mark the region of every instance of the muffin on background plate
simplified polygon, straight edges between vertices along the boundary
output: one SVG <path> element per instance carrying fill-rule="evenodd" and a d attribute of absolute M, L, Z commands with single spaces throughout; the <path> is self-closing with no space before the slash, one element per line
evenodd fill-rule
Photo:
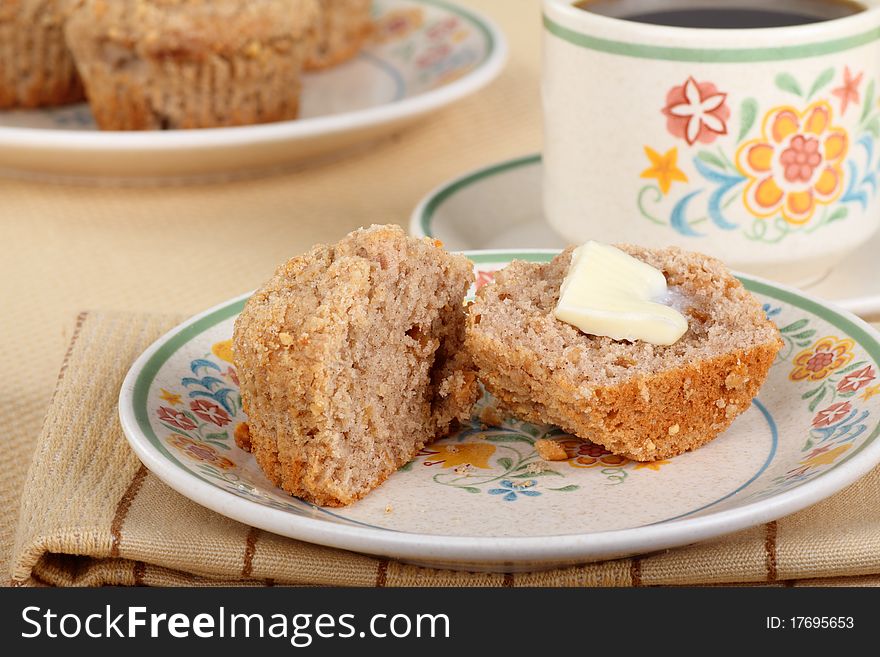
<path fill-rule="evenodd" d="M 317 0 L 77 0 L 66 25 L 66 38 L 85 86 L 95 120 L 104 130 L 137 130 L 222 127 L 295 119 L 298 114 L 301 72 L 306 51 L 318 14 Z"/>
<path fill-rule="evenodd" d="M 0 108 L 29 108 L 60 105 L 83 100 L 83 91 L 73 61 L 64 41 L 63 26 L 66 10 L 71 0 L 0 0 Z"/>
<path fill-rule="evenodd" d="M 307 70 L 319 70 L 342 63 L 355 56 L 360 50 L 373 29 L 371 10 L 372 0 L 318 0 L 320 7 L 320 17 L 310 44 L 305 66 Z"/>

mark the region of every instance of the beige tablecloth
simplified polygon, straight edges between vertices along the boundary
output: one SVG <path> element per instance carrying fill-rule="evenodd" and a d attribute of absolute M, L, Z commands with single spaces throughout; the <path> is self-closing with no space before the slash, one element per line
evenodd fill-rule
<path fill-rule="evenodd" d="M 260 284 L 277 263 L 319 241 L 333 241 L 357 226 L 377 222 L 405 223 L 413 206 L 427 190 L 463 170 L 540 149 L 539 73 L 539 3 L 534 0 L 472 0 L 466 3 L 491 15 L 504 30 L 511 44 L 511 59 L 504 75 L 484 92 L 365 152 L 290 174 L 215 185 L 139 188 L 102 188 L 0 180 L 0 230 L 5 246 L 0 263 L 0 363 L 0 441 L 0 578 L 13 573 L 19 582 L 45 581 L 59 583 L 154 583 L 196 581 L 199 576 L 228 580 L 380 584 L 424 582 L 453 583 L 660 583 L 781 579 L 880 573 L 875 542 L 880 533 L 878 473 L 816 509 L 744 533 L 721 561 L 660 556 L 654 561 L 625 561 L 548 575 L 469 578 L 454 574 L 428 574 L 410 567 L 354 555 L 342 564 L 337 553 L 250 530 L 220 518 L 176 496 L 138 466 L 121 438 L 112 407 L 120 375 L 140 348 L 170 322 L 169 315 L 189 315 Z M 150 543 L 139 521 L 154 503 L 184 514 L 174 527 L 199 527 L 197 540 L 221 540 L 223 555 L 203 549 L 197 563 L 173 551 L 180 533 Z M 11 559 L 22 492 L 39 434 L 41 438 L 36 467 L 53 466 L 43 497 L 26 500 L 16 559 Z M 77 475 L 94 472 L 86 444 L 117 470 L 105 489 Z M 61 368 L 64 353 L 78 325 L 83 352 L 74 349 L 67 367 Z M 58 381 L 59 393 L 41 435 L 42 422 Z M 97 312 L 103 310 L 147 312 L 137 317 Z M 64 469 L 48 449 L 72 459 Z M 841 536 L 854 539 L 840 559 Z M 97 416 L 82 416 L 86 397 Z M 242 539 L 236 550 L 229 549 L 229 535 Z M 102 492 L 101 504 L 83 491 Z M 71 551 L 99 559 L 64 556 Z M 851 525 L 834 524 L 833 518 L 846 518 Z M 871 577 L 846 582 L 872 583 Z M 71 450 L 70 440 L 84 441 Z"/>

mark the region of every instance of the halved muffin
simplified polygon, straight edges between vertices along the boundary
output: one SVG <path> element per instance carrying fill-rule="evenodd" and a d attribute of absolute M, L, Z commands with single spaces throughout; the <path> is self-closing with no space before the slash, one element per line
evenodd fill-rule
<path fill-rule="evenodd" d="M 410 238 L 397 226 L 375 226 L 353 232 L 334 245 L 319 245 L 281 266 L 270 280 L 250 298 L 235 324 L 233 347 L 240 379 L 243 405 L 249 419 L 249 441 L 257 462 L 275 484 L 291 493 L 321 505 L 336 506 L 352 503 L 383 482 L 390 474 L 413 458 L 421 447 L 448 432 L 456 420 L 466 420 L 479 392 L 470 356 L 464 352 L 464 297 L 474 278 L 469 259 L 448 253 L 430 240 Z"/>
<path fill-rule="evenodd" d="M 776 326 L 767 319 L 760 304 L 718 260 L 675 248 L 650 249 L 624 245 L 618 248 L 664 272 L 672 296 L 688 320 L 688 330 L 674 345 L 658 346 L 642 341 L 617 341 L 584 333 L 554 316 L 561 284 L 571 263 L 571 247 L 545 265 L 515 261 L 496 275 L 494 282 L 481 288 L 469 310 L 466 345 L 473 356 L 481 381 L 513 414 L 528 421 L 553 424 L 633 460 L 651 461 L 670 457 L 698 447 L 713 439 L 750 405 L 782 344 Z"/>

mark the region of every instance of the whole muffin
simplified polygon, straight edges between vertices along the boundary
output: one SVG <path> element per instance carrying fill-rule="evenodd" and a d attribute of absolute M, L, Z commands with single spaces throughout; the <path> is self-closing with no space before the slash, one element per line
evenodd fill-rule
<path fill-rule="evenodd" d="M 465 318 L 463 300 L 474 277 L 471 263 L 464 256 L 451 254 L 430 240 L 407 237 L 398 226 L 375 226 L 353 232 L 334 245 L 319 245 L 279 267 L 271 279 L 250 298 L 235 323 L 233 347 L 249 429 L 248 441 L 237 438 L 238 444 L 250 449 L 270 480 L 288 492 L 321 505 L 341 506 L 361 498 L 416 455 L 421 446 L 447 433 L 457 420 L 466 420 L 479 392 L 471 358 L 463 349 Z"/>
<path fill-rule="evenodd" d="M 372 0 L 318 0 L 320 5 L 320 16 L 309 47 L 305 65 L 307 70 L 319 70 L 339 64 L 353 57 L 357 54 L 372 31 L 371 8 Z"/>
<path fill-rule="evenodd" d="M 105 130 L 136 130 L 219 127 L 263 123 L 296 118 L 299 106 L 300 78 L 306 47 L 317 18 L 316 0 L 78 0 L 66 26 L 67 41 L 84 83 L 97 124 Z"/>
<path fill-rule="evenodd" d="M 0 108 L 54 106 L 83 100 L 83 91 L 71 56 L 64 41 L 63 26 L 66 10 L 70 0 L 0 0 Z"/>

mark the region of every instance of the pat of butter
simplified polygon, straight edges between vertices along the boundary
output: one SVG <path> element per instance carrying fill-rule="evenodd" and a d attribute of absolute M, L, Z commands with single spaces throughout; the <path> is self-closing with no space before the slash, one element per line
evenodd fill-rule
<path fill-rule="evenodd" d="M 554 313 L 556 318 L 572 325 L 589 334 L 609 337 L 615 340 L 640 340 L 657 345 L 672 345 L 688 330 L 687 320 L 680 312 L 662 302 L 667 295 L 667 282 L 662 272 L 612 246 L 590 241 L 573 251 L 570 267 L 560 289 L 560 298 Z"/>

